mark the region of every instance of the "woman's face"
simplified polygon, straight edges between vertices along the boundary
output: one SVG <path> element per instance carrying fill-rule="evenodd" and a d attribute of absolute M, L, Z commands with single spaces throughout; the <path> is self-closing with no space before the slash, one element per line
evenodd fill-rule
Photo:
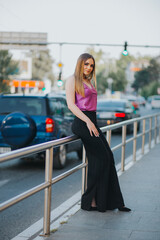
<path fill-rule="evenodd" d="M 93 70 L 94 66 L 94 62 L 92 58 L 87 59 L 84 63 L 84 69 L 83 72 L 85 76 L 86 74 L 86 76 L 90 74 Z"/>

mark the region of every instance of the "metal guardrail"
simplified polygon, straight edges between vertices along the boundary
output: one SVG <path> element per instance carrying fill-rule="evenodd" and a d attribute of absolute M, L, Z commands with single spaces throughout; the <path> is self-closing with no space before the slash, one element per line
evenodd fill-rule
<path fill-rule="evenodd" d="M 82 163 L 75 167 L 52 179 L 53 163 L 54 159 L 53 154 L 53 148 L 61 145 L 71 143 L 80 139 L 74 135 L 57 140 L 52 141 L 32 146 L 6 153 L 0 155 L 0 163 L 11 160 L 17 158 L 25 157 L 39 152 L 46 151 L 45 158 L 45 182 L 34 187 L 18 195 L 0 204 L 0 211 L 4 210 L 11 206 L 36 193 L 44 189 L 45 193 L 44 204 L 44 215 L 43 232 L 44 236 L 49 235 L 50 233 L 50 224 L 51 202 L 51 189 L 52 185 L 70 175 L 78 170 L 82 169 L 82 195 L 86 189 L 87 183 L 87 160 L 85 150 L 83 146 L 83 152 Z M 154 129 L 154 143 L 157 144 L 157 135 L 160 142 L 160 120 L 158 126 L 158 117 L 160 117 L 160 114 L 154 114 L 129 120 L 119 123 L 104 127 L 101 128 L 102 132 L 106 132 L 106 138 L 110 146 L 111 143 L 111 138 L 112 130 L 122 127 L 122 143 L 119 144 L 112 148 L 112 152 L 120 148 L 121 148 L 121 171 L 124 171 L 125 167 L 125 148 L 127 143 L 133 141 L 133 161 L 136 161 L 137 137 L 138 138 L 142 136 L 142 154 L 144 154 L 144 150 L 146 134 L 149 133 L 149 137 L 148 148 L 151 149 L 152 133 Z M 126 132 L 128 124 L 133 124 L 134 128 L 133 129 L 133 137 L 126 140 Z M 142 120 L 142 133 L 137 134 L 137 123 Z M 146 130 L 146 121 L 149 120 L 149 129 Z M 155 126 L 152 128 L 153 122 L 153 118 L 154 120 Z"/>

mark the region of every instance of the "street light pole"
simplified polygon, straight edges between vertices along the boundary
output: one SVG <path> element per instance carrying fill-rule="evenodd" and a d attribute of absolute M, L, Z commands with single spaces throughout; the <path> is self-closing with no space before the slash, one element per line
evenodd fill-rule
<path fill-rule="evenodd" d="M 113 79 L 112 78 L 108 78 L 107 80 L 108 86 L 109 89 L 112 94 L 112 87 Z"/>

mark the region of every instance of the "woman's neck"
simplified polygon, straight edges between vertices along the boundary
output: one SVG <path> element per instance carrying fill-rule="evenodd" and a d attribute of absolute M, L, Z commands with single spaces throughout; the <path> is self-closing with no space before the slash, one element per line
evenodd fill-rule
<path fill-rule="evenodd" d="M 83 79 L 83 81 L 87 86 L 91 88 L 92 87 L 91 82 L 91 80 Z"/>

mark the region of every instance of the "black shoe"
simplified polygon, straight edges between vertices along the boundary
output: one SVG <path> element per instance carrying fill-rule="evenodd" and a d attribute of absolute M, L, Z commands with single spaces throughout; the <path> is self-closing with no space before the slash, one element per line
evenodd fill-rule
<path fill-rule="evenodd" d="M 91 205 L 90 210 L 91 211 L 96 211 L 97 209 L 97 207 L 92 207 Z"/>
<path fill-rule="evenodd" d="M 120 211 L 126 212 L 130 212 L 132 210 L 124 206 L 117 209 Z"/>

